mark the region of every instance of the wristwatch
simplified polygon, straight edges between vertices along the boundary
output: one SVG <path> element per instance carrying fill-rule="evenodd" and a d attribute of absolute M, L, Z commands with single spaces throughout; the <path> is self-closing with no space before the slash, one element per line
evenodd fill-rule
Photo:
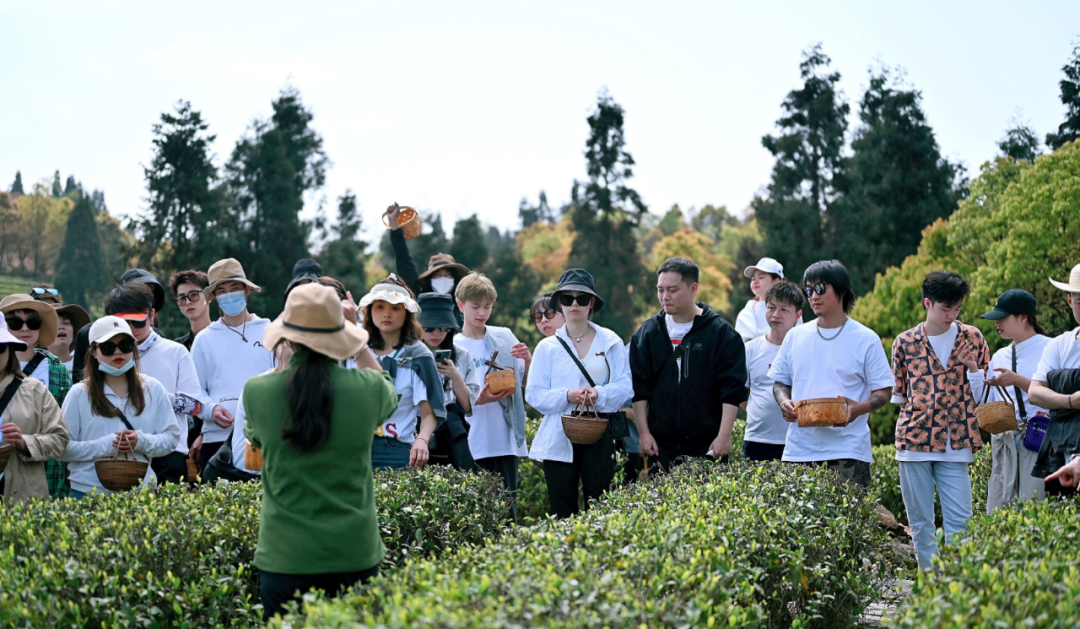
<path fill-rule="evenodd" d="M 1074 452 L 1067 457 L 1067 461 L 1066 462 L 1068 463 L 1077 458 L 1080 458 L 1080 452 Z"/>

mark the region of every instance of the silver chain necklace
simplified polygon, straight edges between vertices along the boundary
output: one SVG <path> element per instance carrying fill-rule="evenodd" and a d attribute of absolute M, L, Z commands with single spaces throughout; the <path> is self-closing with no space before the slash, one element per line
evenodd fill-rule
<path fill-rule="evenodd" d="M 571 335 L 567 327 L 567 335 L 576 343 L 580 343 L 584 338 L 591 331 L 591 327 L 588 327 L 584 333 L 578 336 Z"/>
<path fill-rule="evenodd" d="M 837 332 L 831 337 L 827 337 L 822 333 L 819 322 L 816 326 L 816 329 L 818 334 L 823 340 L 827 341 L 831 341 L 837 338 L 841 334 L 849 319 L 847 317 L 843 324 L 839 328 Z"/>

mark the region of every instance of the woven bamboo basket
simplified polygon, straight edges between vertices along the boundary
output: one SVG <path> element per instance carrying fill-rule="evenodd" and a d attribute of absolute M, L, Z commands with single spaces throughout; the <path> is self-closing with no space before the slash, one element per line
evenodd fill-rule
<path fill-rule="evenodd" d="M 113 458 L 95 460 L 95 469 L 98 477 L 104 487 L 110 491 L 119 492 L 128 491 L 140 485 L 146 475 L 149 463 L 135 459 L 133 454 L 131 459 L 120 458 L 119 441 Z M 126 444 L 128 441 L 127 436 L 121 432 L 120 437 Z"/>
<path fill-rule="evenodd" d="M 976 417 L 981 428 L 991 434 L 999 434 L 1006 431 L 1017 429 L 1018 425 L 1016 418 L 1013 401 L 1007 390 L 1000 387 L 995 387 L 1006 401 L 1000 401 L 988 402 L 990 387 L 984 386 L 983 403 L 976 408 Z"/>
<path fill-rule="evenodd" d="M 571 443 L 581 445 L 591 445 L 595 443 L 601 438 L 608 426 L 608 419 L 600 417 L 591 403 L 576 406 L 570 415 L 562 415 L 561 420 L 564 431 Z"/>
<path fill-rule="evenodd" d="M 0 444 L 0 473 L 3 473 L 7 463 L 11 455 L 14 448 L 11 444 Z"/>
<path fill-rule="evenodd" d="M 413 239 L 420 235 L 422 227 L 422 220 L 419 214 L 414 208 L 406 206 L 401 206 L 399 216 L 399 224 L 403 232 L 403 236 L 407 240 Z M 384 213 L 383 218 L 383 223 L 388 229 L 390 228 L 388 216 Z"/>
<path fill-rule="evenodd" d="M 845 426 L 847 422 L 847 414 L 846 403 L 838 398 L 813 398 L 797 402 L 795 406 L 798 417 L 798 426 L 803 427 Z"/>
<path fill-rule="evenodd" d="M 489 368 L 485 375 L 485 382 L 490 392 L 496 394 L 507 392 L 512 392 L 516 390 L 516 377 L 513 369 L 498 365 L 495 361 L 498 355 L 498 349 L 493 354 L 491 360 L 485 362 Z"/>
<path fill-rule="evenodd" d="M 186 465 L 186 481 L 189 483 L 194 483 L 197 481 L 199 474 L 199 467 L 197 462 L 193 459 L 187 458 L 189 459 L 185 459 Z"/>
<path fill-rule="evenodd" d="M 244 466 L 251 471 L 257 471 L 261 472 L 263 467 L 263 459 L 260 449 L 254 447 L 251 442 L 245 439 L 244 462 Z"/>

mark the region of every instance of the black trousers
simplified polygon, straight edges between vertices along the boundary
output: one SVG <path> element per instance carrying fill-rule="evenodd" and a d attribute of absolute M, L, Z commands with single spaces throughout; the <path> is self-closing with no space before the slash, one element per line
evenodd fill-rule
<path fill-rule="evenodd" d="M 773 444 L 760 442 L 744 441 L 743 453 L 746 459 L 753 461 L 781 461 L 785 448 L 785 444 Z"/>
<path fill-rule="evenodd" d="M 627 486 L 638 481 L 640 477 L 640 473 L 644 470 L 644 460 L 640 453 L 628 453 L 626 455 L 626 460 L 623 465 L 623 476 L 622 485 Z"/>
<path fill-rule="evenodd" d="M 186 457 L 178 452 L 174 451 L 163 457 L 156 457 L 152 460 L 151 465 L 159 484 L 171 483 L 180 484 L 186 478 L 187 470 Z"/>
<path fill-rule="evenodd" d="M 558 519 L 564 519 L 579 513 L 579 484 L 584 495 L 585 509 L 589 508 L 590 502 L 599 498 L 605 492 L 611 489 L 615 470 L 614 455 L 615 449 L 610 426 L 596 443 L 589 445 L 573 444 L 573 462 L 544 461 L 543 465 L 552 514 Z"/>
<path fill-rule="evenodd" d="M 285 614 L 284 605 L 290 601 L 298 598 L 313 588 L 324 591 L 328 597 L 333 598 L 356 583 L 365 583 L 376 576 L 379 570 L 377 565 L 369 569 L 352 572 L 317 574 L 305 574 L 295 575 L 260 571 L 261 596 L 264 608 L 264 620 L 269 620 L 276 614 Z"/>
<path fill-rule="evenodd" d="M 650 458 L 650 474 L 657 471 L 669 471 L 686 460 L 697 458 L 705 458 L 711 444 L 706 444 L 698 446 L 692 445 L 663 444 L 658 442 L 658 455 Z M 725 455 L 719 461 L 727 464 L 729 457 Z"/>
<path fill-rule="evenodd" d="M 431 452 L 432 458 L 440 462 L 447 462 L 453 467 L 465 471 L 471 471 L 476 467 L 468 443 L 468 426 L 463 417 L 460 406 L 454 404 L 447 408 L 447 419 L 434 430 L 435 445 Z"/>
<path fill-rule="evenodd" d="M 476 467 L 496 474 L 502 477 L 505 488 L 509 495 L 511 507 L 510 519 L 516 523 L 516 501 L 518 482 L 518 457 L 511 455 L 505 456 L 489 457 L 475 460 Z"/>
<path fill-rule="evenodd" d="M 204 443 L 201 448 L 199 456 L 200 457 L 199 466 L 201 470 L 205 470 L 206 467 L 217 452 L 224 444 L 231 441 L 231 432 L 230 437 L 223 441 L 212 443 Z"/>

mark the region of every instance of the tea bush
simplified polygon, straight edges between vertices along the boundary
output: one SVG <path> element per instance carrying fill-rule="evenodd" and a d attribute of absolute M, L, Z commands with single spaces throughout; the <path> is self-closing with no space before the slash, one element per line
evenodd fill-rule
<path fill-rule="evenodd" d="M 870 495 L 826 470 L 787 465 L 717 464 L 701 461 L 684 465 L 672 473 L 610 493 L 586 514 L 560 522 L 548 520 L 532 528 L 516 528 L 482 547 L 462 547 L 438 558 L 414 561 L 332 601 L 309 596 L 300 614 L 273 621 L 271 627 L 526 627 L 830 627 L 850 625 L 879 589 L 879 581 L 892 567 L 881 564 L 885 534 L 878 528 Z"/>
<path fill-rule="evenodd" d="M 115 495 L 0 506 L 0 627 L 262 627 L 257 570 L 251 565 L 258 536 L 261 490 L 260 484 L 223 484 L 195 489 L 175 486 Z M 478 544 L 498 534 L 508 506 L 499 480 L 490 474 L 472 475 L 445 468 L 428 468 L 418 472 L 389 472 L 375 474 L 375 489 L 382 536 L 388 552 L 383 568 L 400 565 L 406 557 L 428 555 L 461 544 Z"/>
<path fill-rule="evenodd" d="M 1075 501 L 1051 500 L 1010 505 L 980 518 L 968 531 L 968 538 L 961 544 L 944 547 L 935 562 L 935 571 L 921 574 L 914 586 L 911 599 L 889 620 L 889 626 L 902 628 L 935 627 L 947 629 L 1023 627 L 1032 628 L 1060 628 L 1080 626 L 1080 505 Z"/>
<path fill-rule="evenodd" d="M 891 445 L 880 445 L 873 448 L 873 462 L 871 468 L 871 491 L 880 503 L 892 512 L 902 524 L 908 524 L 906 511 L 901 494 L 898 463 L 895 459 L 896 449 Z M 972 490 L 972 510 L 974 517 L 985 513 L 992 459 L 989 445 L 975 454 L 969 468 Z M 942 527 L 942 517 L 940 507 L 940 501 L 935 498 L 936 523 L 938 527 Z"/>

